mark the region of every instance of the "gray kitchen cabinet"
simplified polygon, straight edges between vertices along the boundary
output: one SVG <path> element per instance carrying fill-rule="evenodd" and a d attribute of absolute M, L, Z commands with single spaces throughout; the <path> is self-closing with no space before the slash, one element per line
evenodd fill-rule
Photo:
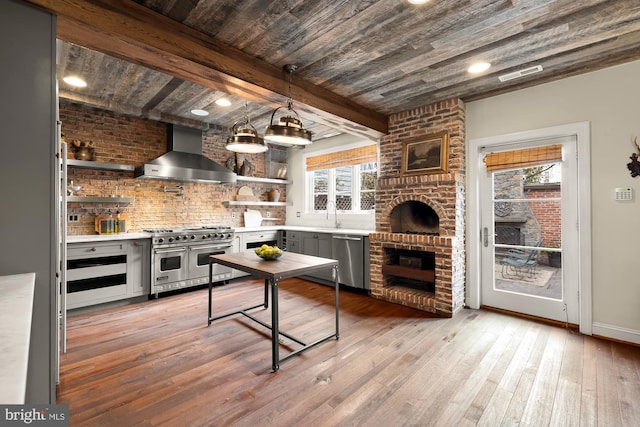
<path fill-rule="evenodd" d="M 150 293 L 150 239 L 131 240 L 128 245 L 127 272 L 127 297 L 133 297 L 147 295 Z"/>
<path fill-rule="evenodd" d="M 148 294 L 150 289 L 150 243 L 148 239 L 82 243 L 68 243 L 67 260 L 67 309 L 73 309 L 125 299 Z"/>
<path fill-rule="evenodd" d="M 284 245 L 287 251 L 297 253 L 302 253 L 301 236 L 302 233 L 298 231 L 285 231 L 286 241 Z"/>
<path fill-rule="evenodd" d="M 332 234 L 328 233 L 310 232 L 301 232 L 301 245 L 302 253 L 313 256 L 332 259 Z M 330 281 L 333 281 L 332 271 L 319 271 L 308 276 Z"/>
<path fill-rule="evenodd" d="M 245 237 L 245 233 L 241 232 L 235 232 L 234 237 L 232 244 L 232 249 L 233 253 L 237 253 L 246 250 Z M 245 272 L 236 269 L 232 269 L 232 278 L 236 278 L 248 276 L 249 274 Z"/>

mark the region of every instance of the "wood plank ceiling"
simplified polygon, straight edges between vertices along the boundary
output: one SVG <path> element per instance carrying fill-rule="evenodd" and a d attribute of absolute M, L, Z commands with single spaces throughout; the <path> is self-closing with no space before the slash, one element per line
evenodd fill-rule
<path fill-rule="evenodd" d="M 260 132 L 268 124 L 273 108 L 286 102 L 288 76 L 281 68 L 286 64 L 298 64 L 292 87 L 294 105 L 317 140 L 344 132 L 375 139 L 386 133 L 386 115 L 457 97 L 471 101 L 619 64 L 640 58 L 640 1 L 634 0 L 433 0 L 422 5 L 412 5 L 406 0 L 328 0 L 324 1 L 206 0 L 27 0 L 58 14 L 59 75 L 79 74 L 90 84 L 82 90 L 61 83 L 60 97 L 114 111 L 176 123 L 200 125 L 222 134 L 243 117 L 245 99 L 251 121 Z M 498 76 L 538 65 L 544 67 L 542 72 L 502 83 Z M 478 75 L 468 74 L 467 67 L 478 60 L 492 63 L 491 69 Z M 211 112 L 207 118 L 197 118 L 188 112 L 195 107 Z M 222 97 L 230 98 L 233 106 L 222 109 L 213 102 Z"/>

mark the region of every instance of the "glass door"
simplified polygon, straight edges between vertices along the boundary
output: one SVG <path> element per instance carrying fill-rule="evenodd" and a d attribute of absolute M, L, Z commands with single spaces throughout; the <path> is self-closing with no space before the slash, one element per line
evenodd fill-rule
<path fill-rule="evenodd" d="M 575 257 L 568 256 L 577 245 L 577 231 L 575 226 L 577 215 L 575 140 L 574 136 L 549 140 L 503 145 L 484 152 L 484 171 L 480 176 L 482 240 L 481 258 L 482 280 L 481 288 L 483 305 L 570 323 L 578 323 L 577 266 Z"/>

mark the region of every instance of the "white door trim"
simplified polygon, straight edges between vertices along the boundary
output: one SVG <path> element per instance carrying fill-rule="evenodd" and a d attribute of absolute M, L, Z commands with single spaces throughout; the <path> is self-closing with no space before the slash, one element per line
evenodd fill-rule
<path fill-rule="evenodd" d="M 578 273 L 579 283 L 579 323 L 580 333 L 592 335 L 591 248 L 591 222 L 590 127 L 589 121 L 569 124 L 489 137 L 473 139 L 467 142 L 468 163 L 467 168 L 467 204 L 468 208 L 467 237 L 467 266 L 466 301 L 470 308 L 479 308 L 482 303 L 480 286 L 481 282 L 480 257 L 481 234 L 479 188 L 478 178 L 483 160 L 480 154 L 480 148 L 512 142 L 522 142 L 540 139 L 569 136 L 576 136 L 578 158 L 578 217 L 579 263 Z"/>

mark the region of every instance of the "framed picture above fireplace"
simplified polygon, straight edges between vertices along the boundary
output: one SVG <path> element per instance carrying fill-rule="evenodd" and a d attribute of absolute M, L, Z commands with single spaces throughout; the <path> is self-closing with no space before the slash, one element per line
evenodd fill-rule
<path fill-rule="evenodd" d="M 403 142 L 402 153 L 402 160 L 401 175 L 408 175 L 446 173 L 448 169 L 448 155 L 449 135 L 447 131 L 439 133 L 410 139 Z"/>

